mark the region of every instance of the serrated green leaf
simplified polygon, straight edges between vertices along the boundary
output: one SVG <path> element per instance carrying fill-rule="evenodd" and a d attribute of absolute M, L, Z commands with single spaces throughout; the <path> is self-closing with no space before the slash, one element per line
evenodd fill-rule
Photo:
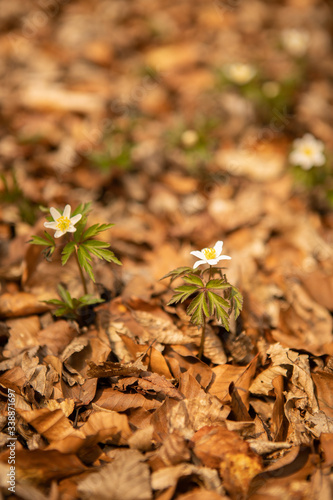
<path fill-rule="evenodd" d="M 218 304 L 223 307 L 225 307 L 229 308 L 230 306 L 229 302 L 216 293 L 211 291 L 207 292 L 211 295 L 211 299 L 212 299 L 215 305 Z"/>
<path fill-rule="evenodd" d="M 67 262 L 69 258 L 75 250 L 76 245 L 74 241 L 67 243 L 62 252 L 62 256 L 61 261 L 62 259 L 62 265 L 65 265 Z"/>
<path fill-rule="evenodd" d="M 167 305 L 170 305 L 180 302 L 184 295 L 183 293 L 178 293 L 180 294 L 175 293 L 172 298 L 168 301 Z"/>
<path fill-rule="evenodd" d="M 228 283 L 226 283 L 220 279 L 210 279 L 206 285 L 206 288 L 211 289 L 224 289 L 229 288 L 232 286 Z"/>
<path fill-rule="evenodd" d="M 203 312 L 201 307 L 198 307 L 194 312 L 191 317 L 191 322 L 196 325 L 203 325 L 204 323 L 204 317 Z"/>
<path fill-rule="evenodd" d="M 204 296 L 204 292 L 200 293 L 191 301 L 191 302 L 187 308 L 186 313 L 191 316 L 198 307 L 201 306 L 202 302 L 205 298 Z"/>
<path fill-rule="evenodd" d="M 194 270 L 190 267 L 179 267 L 168 273 L 161 278 L 159 279 L 162 280 L 170 277 L 172 281 L 178 277 L 180 277 L 185 274 Z"/>
<path fill-rule="evenodd" d="M 43 238 L 38 236 L 32 236 L 31 240 L 29 240 L 29 243 L 37 245 L 49 246 L 50 244 L 50 242 Z"/>
<path fill-rule="evenodd" d="M 208 303 L 210 314 L 211 315 L 213 315 L 215 308 L 214 304 L 214 300 L 212 296 L 212 292 L 208 291 L 206 293 L 207 300 L 208 298 Z"/>
<path fill-rule="evenodd" d="M 192 294 L 198 290 L 197 286 L 193 285 L 182 285 L 175 288 L 175 292 L 186 292 L 186 293 L 191 291 Z"/>
<path fill-rule="evenodd" d="M 78 299 L 78 302 L 83 305 L 91 305 L 105 302 L 105 300 L 103 299 L 98 298 L 94 297 L 91 295 L 85 295 Z"/>
<path fill-rule="evenodd" d="M 110 228 L 114 226 L 114 224 L 95 224 L 90 227 L 84 232 L 82 237 L 82 241 L 85 241 L 90 238 L 95 236 L 101 232 L 105 231 Z"/>
<path fill-rule="evenodd" d="M 59 284 L 57 288 L 60 296 L 67 305 L 71 308 L 73 308 L 73 301 L 71 296 L 69 292 L 63 286 Z"/>
<path fill-rule="evenodd" d="M 87 272 L 89 276 L 95 284 L 95 279 L 92 268 L 91 263 L 90 265 L 89 260 L 91 260 L 90 254 L 88 253 L 86 249 L 85 250 L 82 244 L 79 248 L 77 253 L 79 262 L 82 268 Z"/>
<path fill-rule="evenodd" d="M 58 299 L 48 299 L 50 300 L 41 301 L 49 305 L 64 305 L 64 302 Z"/>
<path fill-rule="evenodd" d="M 109 243 L 97 240 L 90 239 L 85 241 L 84 242 L 83 244 L 90 249 L 91 248 L 106 248 L 110 247 L 110 245 Z"/>
<path fill-rule="evenodd" d="M 235 320 L 238 317 L 242 309 L 243 305 L 243 297 L 242 295 L 236 287 L 232 287 L 231 297 L 232 307 L 234 311 Z"/>
<path fill-rule="evenodd" d="M 78 254 L 80 252 L 83 259 L 84 260 L 90 262 L 92 261 L 92 258 L 90 252 L 85 246 L 84 244 L 81 244 L 78 250 Z"/>
<path fill-rule="evenodd" d="M 200 277 L 196 275 L 192 274 L 190 275 L 184 276 L 183 278 L 186 283 L 197 285 L 197 286 L 202 287 L 204 286 L 204 284 Z"/>

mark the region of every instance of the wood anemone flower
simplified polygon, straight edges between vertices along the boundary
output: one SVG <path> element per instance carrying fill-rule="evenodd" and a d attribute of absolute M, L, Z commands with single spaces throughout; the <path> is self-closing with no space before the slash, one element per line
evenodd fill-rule
<path fill-rule="evenodd" d="M 75 232 L 76 228 L 73 226 L 82 218 L 82 214 L 78 214 L 71 218 L 70 215 L 71 211 L 71 207 L 68 203 L 64 208 L 63 215 L 59 211 L 52 207 L 50 208 L 50 212 L 55 222 L 45 222 L 44 225 L 47 228 L 53 229 L 56 231 L 54 235 L 55 238 L 59 238 L 68 232 Z"/>
<path fill-rule="evenodd" d="M 226 259 L 230 261 L 231 257 L 226 255 L 221 255 L 223 245 L 223 241 L 217 241 L 213 248 L 205 248 L 200 251 L 192 251 L 191 254 L 200 259 L 193 265 L 193 269 L 195 269 L 202 264 L 208 264 L 211 266 L 215 265 L 221 260 Z"/>
<path fill-rule="evenodd" d="M 311 134 L 307 133 L 302 138 L 294 140 L 293 145 L 293 150 L 289 156 L 289 160 L 293 165 L 297 165 L 305 170 L 309 170 L 314 166 L 318 167 L 325 164 L 324 145 L 322 141 L 318 140 Z"/>

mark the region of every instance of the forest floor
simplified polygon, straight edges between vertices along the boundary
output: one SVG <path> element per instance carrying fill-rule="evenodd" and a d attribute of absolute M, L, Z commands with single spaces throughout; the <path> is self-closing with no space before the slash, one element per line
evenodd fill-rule
<path fill-rule="evenodd" d="M 87 0 L 1 1 L 0 62 L 0 170 L 0 407 L 0 474 L 1 498 L 48 500 L 100 499 L 143 500 L 332 499 L 333 490 L 333 215 L 332 211 L 333 97 L 333 13 L 325 0 L 246 1 Z M 79 319 L 54 316 L 54 308 L 43 301 L 58 298 L 59 283 L 75 298 L 84 294 L 74 258 L 62 267 L 63 238 L 59 238 L 52 257 L 45 258 L 40 246 L 28 244 L 33 235 L 43 237 L 45 216 L 41 208 L 72 209 L 91 202 L 88 224 L 115 224 L 102 235 L 123 266 L 98 260 L 92 262 L 97 284 L 87 279 L 89 293 L 105 302 L 84 309 Z M 198 359 L 201 329 L 191 323 L 184 304 L 167 305 L 173 292 L 163 276 L 178 267 L 195 265 L 191 252 L 213 246 L 222 239 L 224 253 L 233 258 L 224 262 L 224 273 L 244 296 L 243 311 L 227 332 L 214 318 L 208 321 L 203 356 Z M 326 175 L 313 180 L 318 167 L 306 171 L 291 165 L 290 153 L 303 134 L 310 134 L 325 145 Z"/>

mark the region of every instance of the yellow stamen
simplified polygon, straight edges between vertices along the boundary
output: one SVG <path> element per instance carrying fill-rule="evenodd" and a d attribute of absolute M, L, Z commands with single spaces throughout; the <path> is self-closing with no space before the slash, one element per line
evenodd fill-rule
<path fill-rule="evenodd" d="M 57 224 L 56 228 L 61 231 L 63 232 L 67 230 L 70 226 L 70 221 L 67 217 L 61 216 L 61 217 L 57 219 Z"/>
<path fill-rule="evenodd" d="M 305 155 L 310 156 L 312 156 L 313 151 L 312 148 L 307 146 L 308 147 L 305 147 L 303 151 Z"/>
<path fill-rule="evenodd" d="M 205 256 L 205 258 L 208 260 L 217 258 L 216 257 L 216 250 L 213 248 L 206 248 L 202 250 L 202 251 Z"/>

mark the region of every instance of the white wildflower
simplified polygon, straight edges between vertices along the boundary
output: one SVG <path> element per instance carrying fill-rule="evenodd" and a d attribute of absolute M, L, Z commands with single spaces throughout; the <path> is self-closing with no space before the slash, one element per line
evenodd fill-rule
<path fill-rule="evenodd" d="M 257 72 L 255 68 L 252 65 L 243 63 L 230 63 L 232 64 L 227 64 L 224 68 L 225 75 L 229 80 L 238 85 L 244 85 L 248 83 L 253 79 Z"/>
<path fill-rule="evenodd" d="M 289 160 L 291 164 L 300 166 L 305 170 L 309 170 L 314 166 L 318 167 L 324 165 L 325 161 L 324 149 L 324 145 L 321 141 L 316 139 L 312 134 L 306 133 L 302 138 L 294 140 L 293 145 L 293 150 L 289 156 Z"/>
<path fill-rule="evenodd" d="M 205 248 L 200 251 L 192 251 L 191 254 L 200 259 L 193 265 L 193 269 L 195 269 L 202 264 L 216 265 L 219 261 L 225 259 L 230 260 L 231 256 L 221 255 L 223 245 L 223 241 L 218 241 L 213 248 Z"/>
<path fill-rule="evenodd" d="M 78 214 L 71 218 L 70 216 L 71 210 L 71 206 L 67 203 L 62 215 L 59 211 L 52 207 L 50 208 L 50 212 L 55 222 L 45 222 L 44 225 L 47 228 L 53 229 L 56 231 L 54 235 L 55 238 L 59 238 L 68 232 L 75 232 L 76 228 L 73 226 L 82 218 L 82 214 Z"/>
<path fill-rule="evenodd" d="M 281 36 L 281 41 L 284 48 L 288 53 L 294 57 L 301 57 L 305 55 L 307 51 L 309 46 L 310 38 L 309 33 L 306 31 L 293 28 L 294 29 L 286 29 L 282 31 Z"/>

